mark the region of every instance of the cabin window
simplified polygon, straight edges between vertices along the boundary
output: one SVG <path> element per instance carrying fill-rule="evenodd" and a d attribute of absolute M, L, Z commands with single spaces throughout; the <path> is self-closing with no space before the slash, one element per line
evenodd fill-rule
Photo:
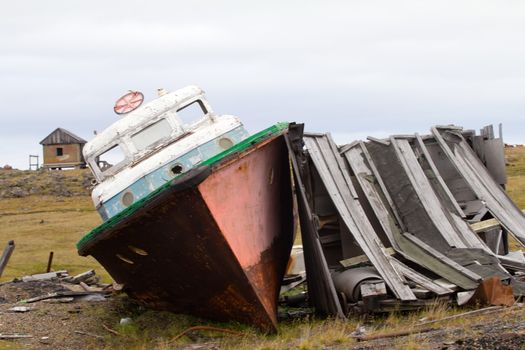
<path fill-rule="evenodd" d="M 57 147 L 56 150 L 56 156 L 63 156 L 63 148 L 61 147 Z"/>
<path fill-rule="evenodd" d="M 125 160 L 125 155 L 122 149 L 118 144 L 113 147 L 97 157 L 98 166 L 102 171 L 106 171 L 115 165 Z"/>
<path fill-rule="evenodd" d="M 178 110 L 177 109 L 177 114 L 180 119 L 186 124 L 188 124 L 201 118 L 208 113 L 202 101 L 198 100 L 194 102 Z"/>
<path fill-rule="evenodd" d="M 172 132 L 172 127 L 166 119 L 162 119 L 157 122 L 151 125 L 132 136 L 131 140 L 135 147 L 136 147 L 137 151 L 141 151 L 163 139 L 170 136 Z"/>

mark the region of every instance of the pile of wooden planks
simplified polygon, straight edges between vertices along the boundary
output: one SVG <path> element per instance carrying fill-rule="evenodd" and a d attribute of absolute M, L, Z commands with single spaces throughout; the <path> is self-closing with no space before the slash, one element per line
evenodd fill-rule
<path fill-rule="evenodd" d="M 510 305 L 525 294 L 525 286 L 519 275 L 525 271 L 525 258 L 521 252 L 508 252 L 508 234 L 525 244 L 525 216 L 505 193 L 504 186 L 505 176 L 502 139 L 495 139 L 491 127 L 484 127 L 480 136 L 456 126 L 435 126 L 428 135 L 394 135 L 384 139 L 371 138 L 341 146 L 336 145 L 329 134 L 304 134 L 304 146 L 297 140 L 287 140 L 293 156 L 292 162 L 297 189 L 307 282 L 312 304 L 319 312 L 343 317 L 352 310 L 383 311 L 421 308 L 440 299 L 455 303 L 469 303 L 469 296 L 477 295 L 476 302 Z M 500 284 L 503 295 L 488 295 L 483 285 Z M 508 298 L 507 287 L 513 290 Z"/>

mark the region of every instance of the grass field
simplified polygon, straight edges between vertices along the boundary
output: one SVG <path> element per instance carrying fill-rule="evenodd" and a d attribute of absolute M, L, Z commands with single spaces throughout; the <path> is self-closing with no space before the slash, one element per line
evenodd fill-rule
<path fill-rule="evenodd" d="M 50 251 L 54 251 L 53 270 L 67 270 L 73 275 L 94 267 L 99 274 L 109 281 L 109 276 L 94 259 L 81 257 L 76 253 L 75 244 L 83 235 L 101 222 L 100 218 L 94 209 L 90 198 L 86 196 L 78 196 L 59 198 L 47 195 L 21 198 L 0 199 L 0 242 L 6 242 L 11 239 L 15 241 L 15 250 L 1 280 L 5 280 L 24 275 L 45 272 Z"/>
<path fill-rule="evenodd" d="M 4 281 L 24 275 L 45 272 L 49 252 L 54 251 L 53 270 L 68 270 L 71 275 L 93 268 L 108 282 L 111 278 L 93 258 L 78 257 L 75 247 L 76 242 L 87 232 L 98 225 L 101 221 L 79 179 L 87 178 L 83 171 L 65 172 L 51 180 L 46 177 L 50 174 L 35 172 L 20 172 L 11 174 L 7 171 L 0 171 L 0 192 L 16 185 L 20 190 L 34 194 L 20 198 L 4 198 L 0 200 L 0 250 L 8 240 L 15 240 L 16 249 L 0 281 Z M 226 325 L 247 332 L 245 337 L 218 337 L 222 348 L 267 349 L 314 349 L 334 346 L 343 348 L 351 345 L 354 341 L 348 335 L 363 321 L 357 317 L 344 322 L 339 320 L 312 320 L 281 323 L 279 335 L 273 336 L 262 336 L 240 325 Z M 135 325 L 143 326 L 120 327 L 116 322 L 113 326 L 126 334 L 126 338 L 114 339 L 109 342 L 110 348 L 134 349 L 148 349 L 151 342 L 160 337 L 161 341 L 156 343 L 155 348 L 166 349 L 173 347 L 166 341 L 189 325 L 196 325 L 194 319 L 184 316 L 148 311 L 142 311 L 135 316 Z M 525 208 L 525 148 L 508 148 L 506 152 L 508 179 L 508 193 L 520 207 Z M 458 310 L 439 305 L 430 309 L 407 315 L 393 314 L 385 318 L 380 318 L 371 327 L 378 333 L 408 327 L 422 317 L 433 318 L 457 312 Z M 418 349 L 426 347 L 410 337 L 400 342 L 392 341 L 392 348 L 407 348 Z M 469 321 L 459 319 L 450 324 L 464 324 L 468 332 Z M 48 188 L 53 188 L 67 196 L 57 196 Z M 68 184 L 66 189 L 61 185 Z"/>
<path fill-rule="evenodd" d="M 505 153 L 507 164 L 507 169 L 508 183 L 507 188 L 510 196 L 520 208 L 525 208 L 525 147 L 516 147 L 514 148 L 506 148 Z"/>

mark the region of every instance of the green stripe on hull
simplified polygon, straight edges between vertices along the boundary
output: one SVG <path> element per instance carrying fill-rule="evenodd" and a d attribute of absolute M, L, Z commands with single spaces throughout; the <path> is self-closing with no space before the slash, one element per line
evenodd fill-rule
<path fill-rule="evenodd" d="M 78 250 L 89 241 L 102 232 L 112 227 L 113 227 L 125 218 L 130 216 L 147 202 L 161 193 L 169 187 L 171 182 L 186 174 L 181 174 L 155 190 L 145 197 L 139 200 L 119 213 L 97 227 L 87 234 L 78 242 L 76 246 Z M 274 125 L 251 136 L 228 149 L 202 162 L 199 166 L 208 166 L 213 164 L 228 156 L 245 150 L 269 137 L 279 133 L 288 128 L 289 124 L 288 122 L 282 122 Z"/>

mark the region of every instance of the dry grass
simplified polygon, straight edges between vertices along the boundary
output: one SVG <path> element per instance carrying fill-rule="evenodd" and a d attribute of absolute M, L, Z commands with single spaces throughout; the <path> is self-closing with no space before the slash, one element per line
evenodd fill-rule
<path fill-rule="evenodd" d="M 507 148 L 505 151 L 507 166 L 508 183 L 507 188 L 510 196 L 520 208 L 525 208 L 525 147 L 517 147 L 513 148 Z"/>
<path fill-rule="evenodd" d="M 16 248 L 2 277 L 2 281 L 29 274 L 45 272 L 50 251 L 54 251 L 53 270 L 68 270 L 72 275 L 93 268 L 106 280 L 110 280 L 109 276 L 101 266 L 92 258 L 86 258 L 78 256 L 75 247 L 76 242 L 86 233 L 101 222 L 100 218 L 93 208 L 90 198 L 86 196 L 68 197 L 34 196 L 20 198 L 0 199 L 0 244 L 4 244 L 9 240 L 14 240 Z"/>

